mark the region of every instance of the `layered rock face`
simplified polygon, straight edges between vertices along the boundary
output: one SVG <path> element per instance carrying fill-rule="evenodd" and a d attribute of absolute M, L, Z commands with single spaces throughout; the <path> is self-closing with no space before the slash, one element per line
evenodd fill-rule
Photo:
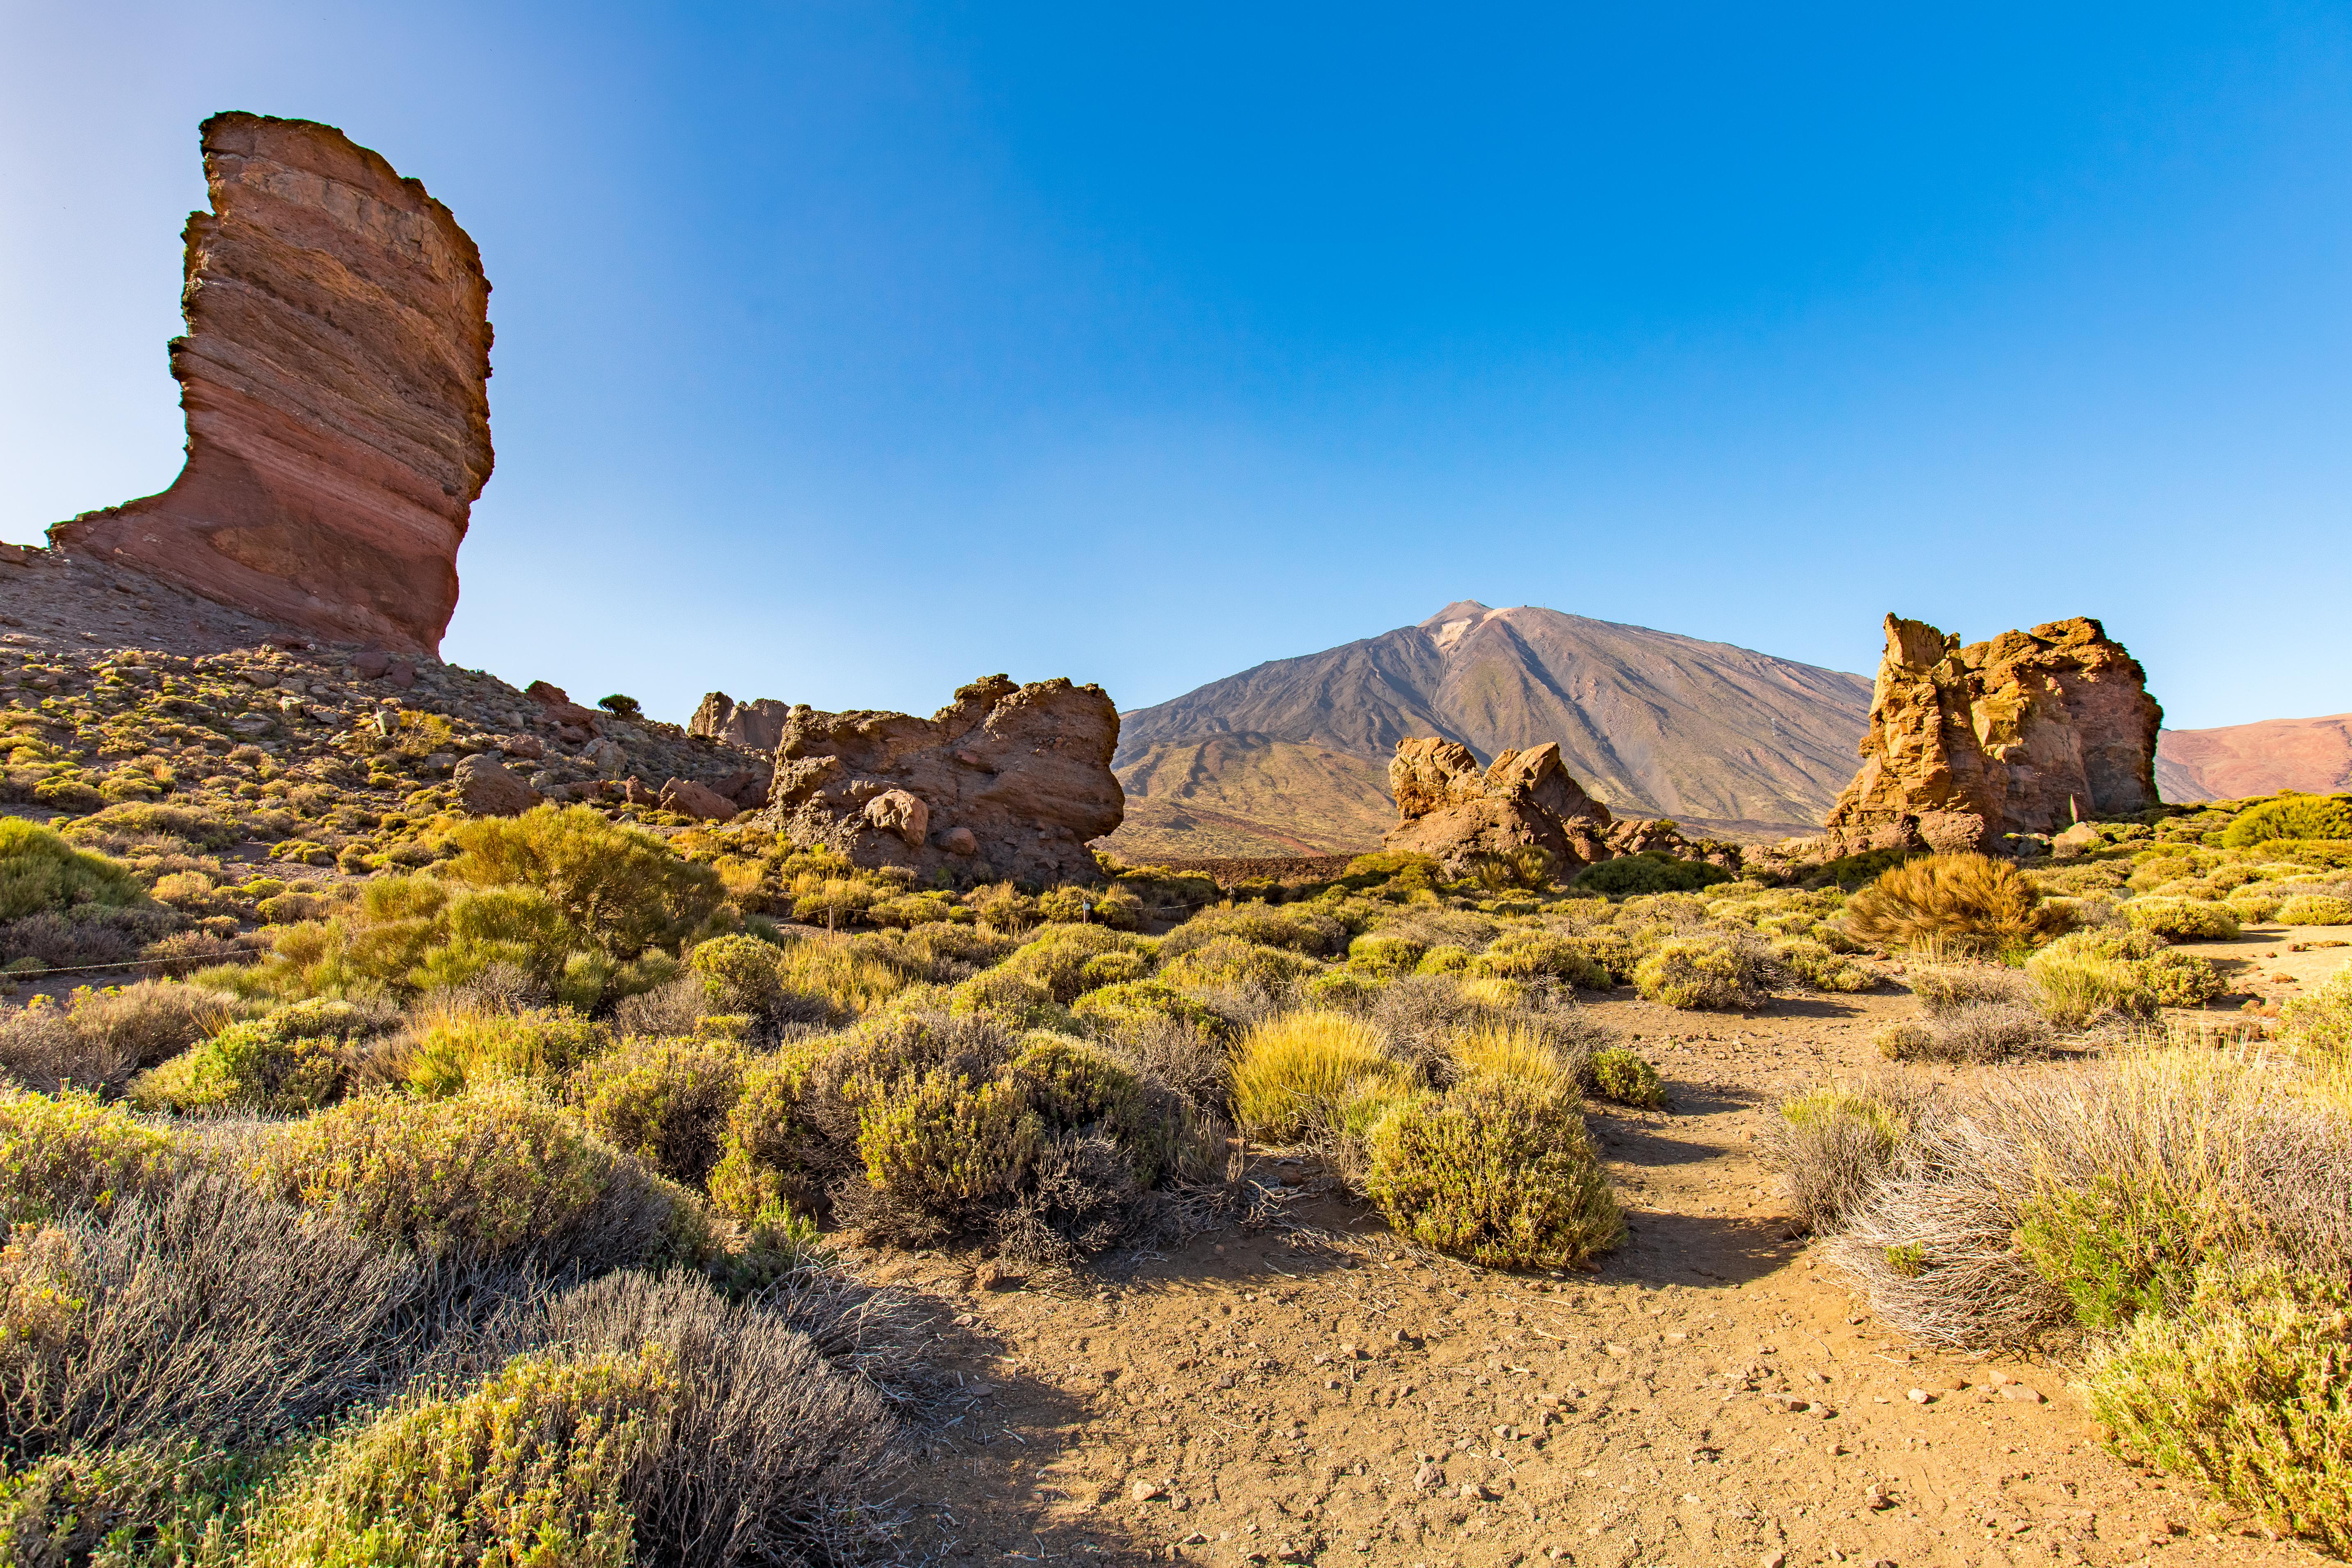
<path fill-rule="evenodd" d="M 688 724 L 688 733 L 718 740 L 751 750 L 772 752 L 782 740 L 785 722 L 793 710 L 790 704 L 766 698 L 739 704 L 722 691 L 711 691 L 703 698 Z"/>
<path fill-rule="evenodd" d="M 1503 752 L 1483 771 L 1470 749 L 1460 743 L 1429 736 L 1400 741 L 1389 766 L 1389 784 L 1399 810 L 1400 822 L 1383 837 L 1384 849 L 1431 855 L 1452 874 L 1478 856 L 1505 855 L 1531 844 L 1552 854 L 1559 875 L 1566 876 L 1614 853 L 1606 841 L 1612 816 L 1566 772 L 1557 742 Z"/>
<path fill-rule="evenodd" d="M 997 674 L 958 689 L 953 702 L 929 719 L 876 710 L 827 713 L 799 704 L 787 709 L 775 754 L 770 808 L 795 845 L 835 848 L 863 867 L 904 867 L 925 875 L 944 868 L 961 879 L 1008 878 L 1045 883 L 1090 877 L 1096 872 L 1089 841 L 1115 830 L 1123 817 L 1123 794 L 1109 766 L 1119 730 L 1117 710 L 1101 688 L 1058 679 L 1023 686 Z"/>
<path fill-rule="evenodd" d="M 1840 797 L 1825 826 L 1836 853 L 1912 846 L 1948 851 L 2000 849 L 2015 835 L 2055 835 L 2080 819 L 2126 816 L 2158 805 L 2153 769 L 2162 710 L 2146 690 L 2143 668 L 2088 616 L 2050 623 L 1965 647 L 1931 626 L 1889 615 L 1861 769 Z"/>
<path fill-rule="evenodd" d="M 169 490 L 54 526 L 55 547 L 123 562 L 213 599 L 323 637 L 418 654 L 436 651 L 458 595 L 455 555 L 492 463 L 488 412 L 488 291 L 477 247 L 443 204 L 336 129 L 303 121 L 226 112 L 205 121 L 201 137 L 212 212 L 192 214 L 185 231 L 184 335 L 171 343 L 171 373 L 181 384 L 189 455 Z"/>

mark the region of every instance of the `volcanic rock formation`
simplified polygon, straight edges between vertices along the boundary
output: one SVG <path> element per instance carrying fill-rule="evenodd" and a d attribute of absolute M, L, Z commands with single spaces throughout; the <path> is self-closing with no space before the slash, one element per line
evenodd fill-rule
<path fill-rule="evenodd" d="M 458 595 L 455 556 L 493 461 L 488 416 L 488 290 L 476 246 L 440 201 L 331 126 L 226 112 L 205 121 L 200 137 L 213 211 L 191 215 L 185 232 L 184 334 L 170 345 L 188 432 L 186 465 L 169 490 L 53 526 L 55 547 L 137 566 L 207 597 L 323 637 L 422 654 L 436 651 Z"/>
<path fill-rule="evenodd" d="M 1382 838 L 1385 849 L 1425 854 L 1437 858 L 1449 874 L 1458 874 L 1466 862 L 1482 856 L 1509 854 L 1527 846 L 1539 847 L 1552 856 L 1557 875 L 1566 876 L 1614 854 L 1605 839 L 1612 816 L 1566 772 L 1557 742 L 1504 752 L 1483 772 L 1469 747 L 1440 737 L 1401 740 L 1389 766 L 1389 785 L 1401 819 Z"/>
<path fill-rule="evenodd" d="M 1967 646 L 1930 626 L 1889 615 L 1860 771 L 1841 795 L 1825 826 L 1837 853 L 1918 845 L 1944 851 L 2001 848 L 2013 836 L 2058 834 L 2079 819 L 2116 818 L 2159 804 L 2152 771 L 2162 710 L 2146 690 L 2144 669 L 2095 619 L 2078 616 Z"/>
<path fill-rule="evenodd" d="M 690 734 L 705 736 L 756 751 L 772 752 L 782 739 L 785 721 L 792 710 L 791 705 L 768 698 L 738 704 L 723 691 L 710 691 L 702 699 L 687 726 Z"/>
<path fill-rule="evenodd" d="M 1123 816 L 1123 795 L 1109 765 L 1119 731 L 1116 709 L 1098 685 L 1075 685 L 1065 678 L 1019 686 L 1000 673 L 958 689 L 953 703 L 929 719 L 882 711 L 823 712 L 801 704 L 788 709 L 776 751 L 770 808 L 793 843 L 835 849 L 863 867 L 898 866 L 926 874 L 944 868 L 961 879 L 1068 880 L 1096 874 L 1089 841 L 1115 830 Z"/>

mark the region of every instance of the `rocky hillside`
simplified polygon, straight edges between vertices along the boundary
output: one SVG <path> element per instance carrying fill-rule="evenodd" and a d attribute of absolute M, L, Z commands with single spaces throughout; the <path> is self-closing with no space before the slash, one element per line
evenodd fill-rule
<path fill-rule="evenodd" d="M 1385 768 L 1398 739 L 1431 734 L 1462 742 L 1486 761 L 1507 749 L 1558 741 L 1570 773 L 1620 816 L 1671 817 L 1714 832 L 1764 837 L 1814 830 L 1853 771 L 1872 695 L 1868 679 L 1724 645 L 1530 606 L 1496 610 L 1462 600 L 1419 624 L 1314 655 L 1270 662 L 1125 717 L 1115 764 L 1128 795 L 1128 819 L 1110 847 L 1130 855 L 1289 854 L 1370 847 L 1394 821 Z"/>
<path fill-rule="evenodd" d="M 2310 719 L 2278 720 L 2199 731 L 2167 731 L 2160 734 L 2156 761 L 2156 779 L 2164 800 L 2174 803 L 2236 799 L 2288 790 L 2326 795 L 2352 789 L 2352 712 Z"/>

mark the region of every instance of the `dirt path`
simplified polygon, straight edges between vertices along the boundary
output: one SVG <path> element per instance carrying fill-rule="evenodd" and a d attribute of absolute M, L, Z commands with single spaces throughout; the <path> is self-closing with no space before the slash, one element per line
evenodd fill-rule
<path fill-rule="evenodd" d="M 1789 1228 L 1772 1181 L 1752 1151 L 1778 1097 L 1867 1058 L 1870 1030 L 1915 1005 L 1906 995 L 1786 1002 L 1749 1017 L 1675 1014 L 1625 999 L 1595 1007 L 1658 1062 L 1677 1095 L 1672 1112 L 1605 1114 L 1595 1121 L 1633 1227 L 1628 1243 L 1596 1272 L 1530 1277 L 1485 1272 L 1404 1252 L 1374 1214 L 1316 1184 L 1307 1164 L 1265 1159 L 1255 1173 L 1286 1194 L 1275 1227 L 1223 1234 L 1078 1290 L 970 1290 L 970 1274 L 945 1258 L 898 1258 L 882 1272 L 948 1297 L 969 1394 L 913 1477 L 908 1561 L 1097 1559 L 1448 1565 L 1559 1562 L 1611 1568 L 1650 1564 L 2316 1563 L 2313 1554 L 2237 1527 L 2165 1479 L 2124 1467 L 2092 1446 L 2063 1366 L 1913 1355 L 1880 1331 Z"/>

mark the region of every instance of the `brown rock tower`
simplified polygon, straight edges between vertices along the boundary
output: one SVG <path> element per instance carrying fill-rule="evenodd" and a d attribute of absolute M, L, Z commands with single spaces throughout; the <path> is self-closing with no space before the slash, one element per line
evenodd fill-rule
<path fill-rule="evenodd" d="M 184 335 L 170 345 L 187 427 L 187 463 L 167 491 L 53 526 L 57 548 L 122 561 L 215 599 L 322 636 L 409 652 L 435 652 L 457 599 L 455 556 L 492 464 L 487 395 L 491 336 L 479 251 L 445 205 L 334 127 L 233 111 L 206 119 L 200 132 L 212 211 L 192 215 L 185 231 Z"/>
<path fill-rule="evenodd" d="M 2143 812 L 2159 804 L 2152 771 L 2162 710 L 2146 690 L 2143 668 L 2091 617 L 2053 622 L 1965 647 L 1933 626 L 1889 615 L 1885 619 L 1886 648 L 1877 675 L 1861 770 L 1842 794 L 1825 826 L 1840 853 L 1918 845 L 1947 851 L 1998 848 L 2009 835 L 2060 833 L 2074 821 Z"/>

